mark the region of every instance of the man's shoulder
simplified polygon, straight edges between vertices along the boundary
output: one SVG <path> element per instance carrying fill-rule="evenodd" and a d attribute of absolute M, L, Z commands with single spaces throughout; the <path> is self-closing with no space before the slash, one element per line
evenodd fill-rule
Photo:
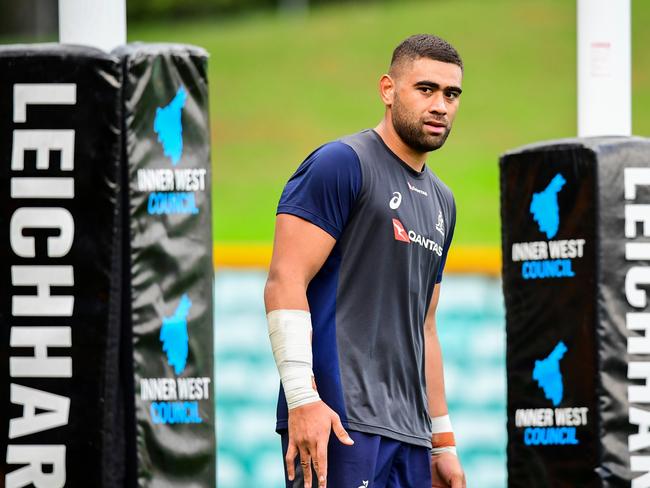
<path fill-rule="evenodd" d="M 307 159 L 312 159 L 322 161 L 326 161 L 339 162 L 349 160 L 354 160 L 358 158 L 357 154 L 352 147 L 341 140 L 337 139 L 326 143 L 320 146 L 309 155 Z"/>
<path fill-rule="evenodd" d="M 301 174 L 304 172 L 309 172 L 313 175 L 330 180 L 337 180 L 337 175 L 346 174 L 355 174 L 360 172 L 360 164 L 358 155 L 352 147 L 339 140 L 333 140 L 322 145 L 309 154 L 297 170 L 296 174 Z"/>
<path fill-rule="evenodd" d="M 361 168 L 359 157 L 353 148 L 340 140 L 334 140 L 321 145 L 306 157 L 291 177 L 288 183 L 299 181 L 313 181 L 325 187 L 336 186 L 346 182 L 350 183 L 356 188 L 361 182 Z"/>

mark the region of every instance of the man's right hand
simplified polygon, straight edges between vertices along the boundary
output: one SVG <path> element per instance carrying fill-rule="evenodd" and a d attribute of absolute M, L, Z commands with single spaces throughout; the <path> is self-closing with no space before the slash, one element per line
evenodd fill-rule
<path fill-rule="evenodd" d="M 355 444 L 341 423 L 339 416 L 321 400 L 301 406 L 290 410 L 288 423 L 289 437 L 288 447 L 285 459 L 289 481 L 293 481 L 295 476 L 295 461 L 296 455 L 300 454 L 300 461 L 304 477 L 304 488 L 312 488 L 312 464 L 318 476 L 318 488 L 325 488 L 327 475 L 327 448 L 331 430 L 332 430 L 341 443 L 347 445 Z"/>

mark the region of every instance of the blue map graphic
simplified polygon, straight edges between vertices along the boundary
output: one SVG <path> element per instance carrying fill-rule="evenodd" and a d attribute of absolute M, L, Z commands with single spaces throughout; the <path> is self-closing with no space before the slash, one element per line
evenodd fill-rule
<path fill-rule="evenodd" d="M 154 130 L 158 135 L 158 141 L 162 144 L 164 154 L 171 159 L 173 165 L 176 165 L 181 159 L 183 148 L 181 113 L 187 99 L 187 93 L 183 87 L 180 87 L 171 102 L 166 107 L 157 107 L 154 123 Z"/>
<path fill-rule="evenodd" d="M 188 342 L 187 319 L 192 303 L 186 293 L 181 298 L 179 303 L 173 315 L 168 317 L 163 317 L 162 327 L 160 333 L 160 340 L 163 345 L 163 351 L 167 354 L 168 364 L 174 368 L 176 374 L 180 374 L 185 368 L 188 355 Z"/>
<path fill-rule="evenodd" d="M 566 182 L 564 177 L 558 173 L 544 190 L 538 193 L 534 193 L 532 199 L 530 206 L 530 212 L 537 223 L 540 231 L 546 233 L 548 239 L 552 239 L 557 234 L 559 227 L 559 209 L 557 195 Z"/>
<path fill-rule="evenodd" d="M 536 360 L 533 372 L 533 379 L 537 381 L 539 387 L 543 389 L 546 398 L 552 401 L 554 406 L 558 406 L 562 400 L 563 396 L 563 377 L 560 368 L 560 361 L 568 350 L 563 341 L 560 341 L 549 355 L 544 359 L 540 360 Z"/>

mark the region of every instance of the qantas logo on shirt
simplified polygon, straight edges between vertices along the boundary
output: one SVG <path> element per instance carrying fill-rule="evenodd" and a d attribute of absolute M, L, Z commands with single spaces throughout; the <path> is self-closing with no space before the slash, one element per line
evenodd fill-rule
<path fill-rule="evenodd" d="M 407 231 L 401 222 L 397 219 L 393 218 L 392 220 L 395 240 L 407 243 L 413 242 L 435 253 L 439 256 L 442 256 L 442 247 L 433 240 L 416 233 L 412 230 Z"/>
<path fill-rule="evenodd" d="M 405 242 L 410 243 L 410 240 L 407 232 L 400 221 L 397 219 L 393 218 L 392 221 L 393 222 L 394 236 L 396 240 Z"/>
<path fill-rule="evenodd" d="M 419 189 L 415 187 L 409 182 L 407 181 L 408 188 L 412 191 L 413 191 L 426 197 L 428 194 L 426 191 Z"/>

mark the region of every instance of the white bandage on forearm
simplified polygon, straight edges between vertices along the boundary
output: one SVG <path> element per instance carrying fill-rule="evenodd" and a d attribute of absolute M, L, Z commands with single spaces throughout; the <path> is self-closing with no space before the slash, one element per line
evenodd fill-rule
<path fill-rule="evenodd" d="M 311 324 L 310 313 L 302 310 L 274 310 L 267 314 L 269 335 L 275 360 L 280 376 L 289 410 L 321 399 L 314 389 L 312 384 L 313 370 L 312 372 Z"/>
<path fill-rule="evenodd" d="M 432 454 L 437 455 L 445 452 L 449 452 L 457 455 L 455 444 L 455 437 L 449 415 L 442 415 L 444 416 L 433 417 L 431 418 L 432 428 Z"/>

